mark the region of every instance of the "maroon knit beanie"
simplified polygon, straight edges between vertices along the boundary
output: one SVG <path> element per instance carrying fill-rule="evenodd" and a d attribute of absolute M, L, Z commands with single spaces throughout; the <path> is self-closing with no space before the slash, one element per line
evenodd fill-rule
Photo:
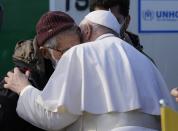
<path fill-rule="evenodd" d="M 76 25 L 76 24 L 72 17 L 71 17 L 67 14 L 63 12 L 59 11 L 50 11 L 46 13 L 41 17 L 36 26 L 36 29 L 38 46 L 42 46 L 44 43 L 55 35 L 56 35 L 60 32 L 75 25 Z"/>

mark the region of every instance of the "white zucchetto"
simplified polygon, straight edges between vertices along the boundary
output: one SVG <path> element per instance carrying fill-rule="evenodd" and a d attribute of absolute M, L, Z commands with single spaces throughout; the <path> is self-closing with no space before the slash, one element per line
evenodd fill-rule
<path fill-rule="evenodd" d="M 119 34 L 120 34 L 120 27 L 121 27 L 116 18 L 111 12 L 112 11 L 101 10 L 98 10 L 94 11 L 85 16 L 84 20 L 87 20 L 93 23 L 101 25 L 111 29 Z"/>

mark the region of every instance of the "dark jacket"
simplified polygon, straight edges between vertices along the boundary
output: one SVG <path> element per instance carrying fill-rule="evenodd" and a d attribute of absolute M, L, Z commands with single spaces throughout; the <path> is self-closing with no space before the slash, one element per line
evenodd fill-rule
<path fill-rule="evenodd" d="M 14 131 L 12 130 L 21 131 L 31 131 L 36 130 L 40 131 L 42 130 L 38 128 L 33 126 L 19 117 L 16 112 L 16 107 L 18 99 L 18 95 L 15 93 L 9 90 L 4 88 L 3 86 L 4 84 L 4 80 L 1 80 L 0 85 L 0 130 L 3 131 Z M 33 81 L 36 81 L 34 78 Z M 32 80 L 31 83 L 33 83 Z"/>
<path fill-rule="evenodd" d="M 30 81 L 32 85 L 41 90 L 42 90 L 47 82 L 53 71 L 53 68 L 51 62 L 40 57 L 33 45 L 31 41 L 22 41 L 17 43 L 14 53 L 13 57 L 13 61 L 15 65 L 15 66 L 19 67 L 22 72 L 25 72 L 25 70 L 30 70 L 30 74 L 29 81 Z M 40 129 L 32 125 L 24 120 L 20 118 L 16 112 L 16 108 L 18 99 L 18 95 L 15 93 L 9 90 L 4 88 L 4 82 L 3 78 L 0 82 L 0 131 L 14 131 L 12 130 L 20 131 L 42 131 L 42 129 Z"/>
<path fill-rule="evenodd" d="M 140 43 L 139 36 L 131 32 L 128 31 L 124 32 L 128 35 L 131 41 L 130 45 L 131 43 L 132 45 L 133 46 L 139 51 L 143 54 L 148 58 L 155 64 L 154 60 L 143 51 L 143 47 Z"/>

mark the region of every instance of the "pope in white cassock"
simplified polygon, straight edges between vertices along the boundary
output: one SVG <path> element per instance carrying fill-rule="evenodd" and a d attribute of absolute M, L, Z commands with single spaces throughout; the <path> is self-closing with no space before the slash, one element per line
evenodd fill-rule
<path fill-rule="evenodd" d="M 146 57 L 129 44 L 117 37 L 117 34 L 120 30 L 120 26 L 115 18 L 110 11 L 105 11 L 99 10 L 89 13 L 83 20 L 80 25 L 83 36 L 84 43 L 73 47 L 64 53 L 57 65 L 55 70 L 42 92 L 30 85 L 28 85 L 21 91 L 17 107 L 18 114 L 24 119 L 37 126 L 47 130 L 58 130 L 63 129 L 69 131 L 160 131 L 160 107 L 159 100 L 164 99 L 169 106 L 173 106 L 171 97 L 167 87 L 160 73 L 153 63 Z M 15 68 L 15 73 L 13 73 L 6 78 L 6 88 L 13 90 L 19 87 L 12 86 L 10 81 L 15 77 L 26 77 L 20 73 Z"/>

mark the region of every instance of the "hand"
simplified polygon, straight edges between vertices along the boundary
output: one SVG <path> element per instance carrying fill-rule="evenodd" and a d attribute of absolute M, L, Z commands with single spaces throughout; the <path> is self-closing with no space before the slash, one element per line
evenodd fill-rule
<path fill-rule="evenodd" d="M 5 77 L 5 82 L 4 87 L 13 91 L 19 94 L 20 94 L 20 93 L 26 86 L 30 85 L 30 82 L 28 81 L 29 73 L 30 75 L 29 71 L 26 71 L 25 74 L 21 73 L 19 69 L 18 68 L 14 68 L 14 72 L 9 72 L 7 73 L 7 77 Z"/>
<path fill-rule="evenodd" d="M 171 91 L 171 95 L 175 97 L 177 103 L 178 101 L 178 88 L 173 88 Z"/>

